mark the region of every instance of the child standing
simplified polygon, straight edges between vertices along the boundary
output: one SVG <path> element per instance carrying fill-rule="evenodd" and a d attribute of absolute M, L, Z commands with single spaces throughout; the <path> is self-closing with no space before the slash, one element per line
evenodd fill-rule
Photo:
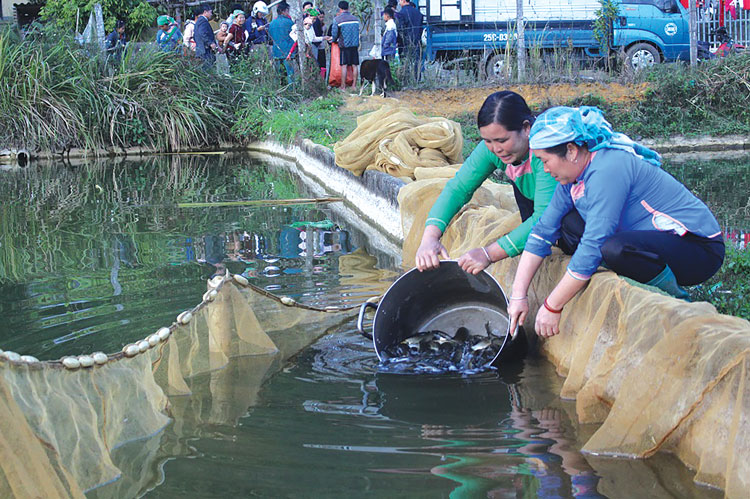
<path fill-rule="evenodd" d="M 395 14 L 392 8 L 386 7 L 382 13 L 382 17 L 385 23 L 385 31 L 382 38 L 381 47 L 381 54 L 383 59 L 387 61 L 392 61 L 397 51 L 397 28 L 394 19 Z"/>

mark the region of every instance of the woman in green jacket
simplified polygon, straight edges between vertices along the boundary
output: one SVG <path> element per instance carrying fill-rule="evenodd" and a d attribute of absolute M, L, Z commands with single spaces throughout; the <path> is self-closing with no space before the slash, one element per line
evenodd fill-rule
<path fill-rule="evenodd" d="M 535 118 L 522 96 L 512 91 L 500 91 L 492 94 L 487 98 L 478 112 L 477 123 L 482 140 L 442 191 L 429 213 L 420 246 L 416 255 L 417 268 L 422 271 L 439 267 L 440 257 L 447 259 L 449 254 L 439 240 L 448 224 L 464 204 L 469 201 L 477 188 L 497 169 L 503 170 L 513 186 L 522 221 L 521 225 L 488 246 L 473 249 L 458 258 L 458 263 L 465 271 L 476 274 L 494 262 L 521 254 L 531 231 L 549 203 L 558 184 L 544 169 L 543 164 L 529 149 L 529 133 Z M 556 244 L 567 254 L 572 254 L 583 232 L 583 222 L 579 214 L 574 210 L 563 219 L 560 238 Z"/>

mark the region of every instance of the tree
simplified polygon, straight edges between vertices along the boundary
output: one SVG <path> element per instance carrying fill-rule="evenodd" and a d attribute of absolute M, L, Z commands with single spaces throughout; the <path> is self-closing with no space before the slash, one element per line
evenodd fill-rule
<path fill-rule="evenodd" d="M 131 36 L 138 36 L 143 29 L 154 25 L 158 13 L 156 9 L 144 0 L 47 0 L 46 4 L 41 11 L 41 17 L 47 23 L 64 30 L 74 30 L 76 25 L 76 16 L 79 15 L 84 25 L 95 3 L 101 4 L 104 17 L 105 28 L 107 32 L 113 31 L 117 20 L 122 18 L 126 23 L 126 28 Z M 79 29 L 83 29 L 83 25 Z"/>

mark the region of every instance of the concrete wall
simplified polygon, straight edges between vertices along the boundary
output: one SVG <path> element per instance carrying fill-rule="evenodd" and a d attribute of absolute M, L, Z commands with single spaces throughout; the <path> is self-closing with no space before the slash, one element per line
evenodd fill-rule
<path fill-rule="evenodd" d="M 2 9 L 0 12 L 0 15 L 4 21 L 14 21 L 14 15 L 13 4 L 23 4 L 30 3 L 29 0 L 0 0 Z"/>

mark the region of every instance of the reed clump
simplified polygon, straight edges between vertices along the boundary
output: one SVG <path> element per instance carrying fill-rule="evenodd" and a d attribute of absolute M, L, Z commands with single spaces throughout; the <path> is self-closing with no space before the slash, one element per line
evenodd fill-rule
<path fill-rule="evenodd" d="M 135 146 L 149 147 L 165 151 L 176 151 L 191 147 L 207 147 L 232 138 L 226 121 L 235 111 L 237 103 L 243 100 L 245 91 L 242 82 L 207 74 L 192 60 L 146 47 L 126 51 L 117 63 L 93 48 L 81 46 L 69 35 L 46 31 L 20 38 L 14 31 L 5 30 L 0 33 L 0 144 L 6 147 L 25 147 L 31 150 L 60 152 L 76 147 L 92 150 L 110 150 Z"/>

